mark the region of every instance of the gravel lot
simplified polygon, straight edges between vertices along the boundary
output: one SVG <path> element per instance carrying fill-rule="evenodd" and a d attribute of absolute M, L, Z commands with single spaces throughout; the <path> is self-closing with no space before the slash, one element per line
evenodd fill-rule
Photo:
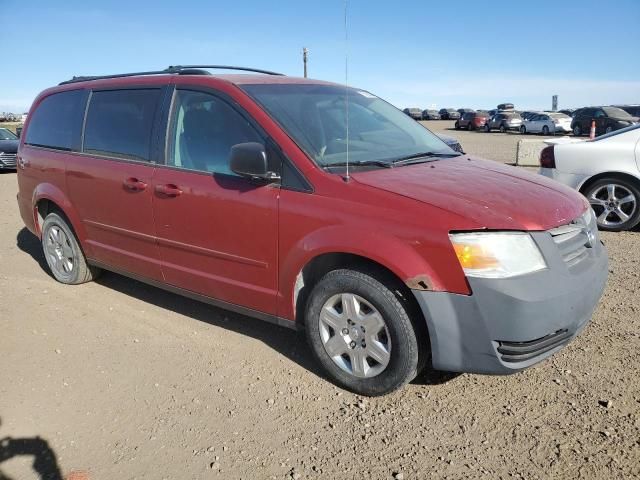
<path fill-rule="evenodd" d="M 267 478 L 280 479 L 337 478 L 409 479 L 414 478 L 631 478 L 640 476 L 640 392 L 637 380 L 640 369 L 640 233 L 602 234 L 610 255 L 610 281 L 590 326 L 569 347 L 537 367 L 513 376 L 497 377 L 427 373 L 395 395 L 370 400 L 343 391 L 322 378 L 300 334 L 185 299 L 108 272 L 98 282 L 72 287 L 57 284 L 46 272 L 38 241 L 22 227 L 15 201 L 15 173 L 0 175 L 0 322 L 0 478 L 39 478 L 33 472 L 36 467 L 52 472 L 86 471 L 91 479 L 166 478 Z M 455 132 L 450 122 L 427 122 L 429 127 L 460 138 L 467 152 L 506 162 L 513 162 L 518 134 Z M 35 453 L 41 463 L 33 464 L 27 452 Z"/>

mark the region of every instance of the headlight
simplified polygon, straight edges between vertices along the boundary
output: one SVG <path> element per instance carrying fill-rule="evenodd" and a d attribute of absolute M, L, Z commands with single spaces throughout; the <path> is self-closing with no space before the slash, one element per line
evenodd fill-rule
<path fill-rule="evenodd" d="M 480 232 L 476 233 L 470 233 L 450 234 L 450 238 L 461 266 L 467 276 L 487 278 L 506 278 L 533 272 L 545 269 L 547 266 L 538 248 L 529 234 L 520 232 Z"/>

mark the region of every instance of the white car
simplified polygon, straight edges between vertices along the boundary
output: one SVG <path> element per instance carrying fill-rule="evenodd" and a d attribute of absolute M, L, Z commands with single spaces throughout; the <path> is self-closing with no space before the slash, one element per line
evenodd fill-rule
<path fill-rule="evenodd" d="M 640 124 L 632 126 L 603 135 L 592 140 L 575 142 L 557 143 L 546 147 L 542 150 L 540 158 L 540 174 L 560 182 L 581 192 L 587 198 L 595 212 L 600 229 L 614 231 L 628 230 L 640 223 Z"/>
<path fill-rule="evenodd" d="M 561 113 L 541 113 L 532 115 L 529 119 L 524 121 L 520 128 L 520 133 L 539 133 L 546 135 L 560 133 L 567 133 L 571 132 L 571 117 Z"/>

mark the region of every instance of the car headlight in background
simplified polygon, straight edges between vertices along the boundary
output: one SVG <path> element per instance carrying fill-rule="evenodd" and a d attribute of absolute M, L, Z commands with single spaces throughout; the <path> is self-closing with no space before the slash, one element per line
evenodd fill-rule
<path fill-rule="evenodd" d="M 459 262 L 467 276 L 487 278 L 507 278 L 534 272 L 548 268 L 540 251 L 529 234 L 521 232 L 480 232 L 476 233 L 469 233 L 449 234 Z"/>

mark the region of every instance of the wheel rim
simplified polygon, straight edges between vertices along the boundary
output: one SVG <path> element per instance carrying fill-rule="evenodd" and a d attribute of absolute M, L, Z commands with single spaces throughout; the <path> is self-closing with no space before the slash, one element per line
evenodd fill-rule
<path fill-rule="evenodd" d="M 624 186 L 619 184 L 606 184 L 595 189 L 589 194 L 588 199 L 597 216 L 597 222 L 600 227 L 616 227 L 625 224 L 635 214 L 637 206 L 637 199 L 634 193 Z"/>
<path fill-rule="evenodd" d="M 574 127 L 573 131 L 574 135 L 579 136 L 581 133 L 581 129 L 577 126 L 575 127 Z"/>
<path fill-rule="evenodd" d="M 73 249 L 69 238 L 63 230 L 58 225 L 53 225 L 47 230 L 45 238 L 45 252 L 51 269 L 61 276 L 68 276 L 73 272 L 74 266 L 74 260 Z"/>
<path fill-rule="evenodd" d="M 349 293 L 342 293 L 330 297 L 322 308 L 319 319 L 319 326 L 320 336 L 325 350 L 334 363 L 342 370 L 349 374 L 359 378 L 370 378 L 378 375 L 384 371 L 389 363 L 391 352 L 391 338 L 385 322 L 379 311 L 370 303 L 360 296 Z"/>
<path fill-rule="evenodd" d="M 611 128 L 610 126 L 606 128 L 605 133 L 611 133 L 613 131 L 612 126 Z"/>

